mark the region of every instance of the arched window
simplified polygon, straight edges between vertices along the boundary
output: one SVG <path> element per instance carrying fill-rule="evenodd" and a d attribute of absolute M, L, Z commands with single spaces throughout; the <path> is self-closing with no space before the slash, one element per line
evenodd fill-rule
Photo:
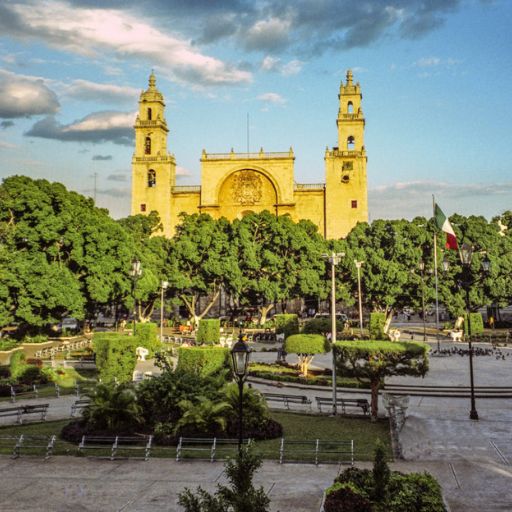
<path fill-rule="evenodd" d="M 350 100 L 347 105 L 347 112 L 350 114 L 352 114 L 354 110 L 353 104 Z"/>
<path fill-rule="evenodd" d="M 145 153 L 146 155 L 150 155 L 151 153 L 151 139 L 149 136 L 145 138 Z"/>
<path fill-rule="evenodd" d="M 347 139 L 347 148 L 349 151 L 355 149 L 355 139 L 353 136 L 349 136 Z"/>
<path fill-rule="evenodd" d="M 149 108 L 147 110 L 147 118 L 148 120 L 152 120 L 152 110 L 153 109 Z"/>
<path fill-rule="evenodd" d="M 152 169 L 148 171 L 147 176 L 147 186 L 150 188 L 152 188 L 156 186 L 156 171 Z"/>

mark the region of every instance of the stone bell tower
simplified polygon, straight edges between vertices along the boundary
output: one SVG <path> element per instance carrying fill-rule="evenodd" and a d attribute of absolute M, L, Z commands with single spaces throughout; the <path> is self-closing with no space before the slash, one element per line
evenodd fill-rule
<path fill-rule="evenodd" d="M 364 134 L 365 120 L 361 106 L 362 96 L 359 82 L 354 85 L 352 71 L 348 70 L 346 76 L 346 83 L 341 82 L 339 96 L 339 110 L 336 123 L 338 131 L 338 146 L 331 149 L 327 148 L 325 155 L 326 189 L 326 239 L 337 239 L 346 236 L 356 223 L 368 221 L 367 178 L 366 166 L 367 158 L 364 143 Z"/>
<path fill-rule="evenodd" d="M 148 214 L 153 210 L 159 213 L 164 229 L 163 235 L 170 236 L 171 214 L 171 195 L 172 189 L 175 185 L 176 167 L 174 156 L 167 151 L 167 136 L 169 132 L 165 118 L 165 105 L 163 96 L 156 87 L 156 79 L 153 71 L 149 78 L 149 88 L 141 93 L 139 103 L 139 111 L 134 125 L 135 133 L 135 149 L 132 160 L 132 195 L 131 214 Z"/>

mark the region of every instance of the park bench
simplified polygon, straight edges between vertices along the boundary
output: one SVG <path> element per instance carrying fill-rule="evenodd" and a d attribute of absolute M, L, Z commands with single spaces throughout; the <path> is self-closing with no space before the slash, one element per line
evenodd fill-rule
<path fill-rule="evenodd" d="M 10 386 L 11 402 L 15 403 L 17 398 L 39 398 L 39 391 L 36 384 L 32 384 L 32 389 L 28 390 L 24 390 L 24 388 L 17 387 L 12 385 Z"/>
<path fill-rule="evenodd" d="M 196 459 L 205 459 L 214 462 L 218 457 L 220 453 L 224 456 L 220 458 L 225 458 L 230 455 L 234 455 L 238 445 L 238 439 L 220 438 L 194 438 L 180 437 L 176 450 L 176 461 L 184 460 L 186 454 L 194 454 L 204 452 L 206 457 L 192 457 Z M 243 444 L 248 445 L 253 441 L 250 439 L 243 439 Z"/>
<path fill-rule="evenodd" d="M 307 405 L 311 410 L 311 400 L 307 396 L 303 395 L 288 395 L 272 393 L 262 393 L 267 401 L 271 401 L 283 403 L 286 409 L 290 409 L 290 405 Z"/>
<path fill-rule="evenodd" d="M 47 459 L 53 454 L 53 450 L 56 442 L 56 435 L 29 435 L 21 434 L 17 439 L 16 443 L 13 450 L 13 458 L 20 457 L 22 450 L 27 450 L 32 453 L 35 450 L 44 450 L 45 459 Z"/>
<path fill-rule="evenodd" d="M 337 406 L 341 406 L 342 413 L 346 415 L 346 408 L 349 407 L 357 408 L 361 408 L 365 415 L 369 413 L 370 405 L 367 399 L 349 399 L 339 397 L 336 401 Z M 332 399 L 324 397 L 315 397 L 319 412 L 322 412 L 322 405 L 327 405 L 332 412 Z"/>
<path fill-rule="evenodd" d="M 84 435 L 78 447 L 78 454 L 84 454 L 89 451 L 97 453 L 99 458 L 108 458 L 111 460 L 122 458 L 140 458 L 146 461 L 150 458 L 153 436 L 135 436 L 131 437 L 125 436 L 92 436 Z M 131 453 L 144 453 L 139 457 L 135 456 L 131 456 Z"/>
<path fill-rule="evenodd" d="M 354 465 L 354 445 L 353 440 L 341 441 L 327 441 L 318 439 L 312 440 L 286 440 L 282 437 L 280 447 L 280 456 L 279 460 L 280 464 L 294 462 L 308 462 L 317 465 L 322 462 L 326 463 L 347 464 Z"/>
<path fill-rule="evenodd" d="M 46 421 L 47 412 L 49 405 L 48 403 L 44 404 L 28 405 L 20 406 L 21 411 L 21 417 L 19 423 L 22 423 L 23 419 L 23 416 L 31 414 L 41 414 L 40 421 Z"/>
<path fill-rule="evenodd" d="M 22 407 L 16 406 L 18 407 L 14 407 L 0 408 L 0 417 L 6 417 L 15 416 L 17 419 L 17 423 L 21 423 Z"/>
<path fill-rule="evenodd" d="M 84 408 L 88 407 L 91 403 L 89 399 L 79 399 L 74 402 L 71 406 L 70 417 L 75 417 L 76 412 L 81 412 Z"/>

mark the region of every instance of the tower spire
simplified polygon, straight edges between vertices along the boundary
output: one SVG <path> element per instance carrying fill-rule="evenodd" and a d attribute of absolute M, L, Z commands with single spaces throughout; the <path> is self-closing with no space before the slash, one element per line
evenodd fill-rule
<path fill-rule="evenodd" d="M 153 68 L 149 77 L 149 89 L 152 90 L 156 89 L 156 77 L 154 73 L 154 72 Z"/>

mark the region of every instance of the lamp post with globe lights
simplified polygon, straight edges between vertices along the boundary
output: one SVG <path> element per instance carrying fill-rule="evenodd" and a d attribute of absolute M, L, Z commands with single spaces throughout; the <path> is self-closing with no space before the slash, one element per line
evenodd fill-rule
<path fill-rule="evenodd" d="M 250 355 L 250 351 L 243 339 L 243 333 L 241 332 L 237 341 L 231 349 L 231 353 L 233 374 L 238 384 L 239 391 L 238 418 L 238 450 L 240 455 L 243 442 L 243 387 L 247 374 Z"/>

